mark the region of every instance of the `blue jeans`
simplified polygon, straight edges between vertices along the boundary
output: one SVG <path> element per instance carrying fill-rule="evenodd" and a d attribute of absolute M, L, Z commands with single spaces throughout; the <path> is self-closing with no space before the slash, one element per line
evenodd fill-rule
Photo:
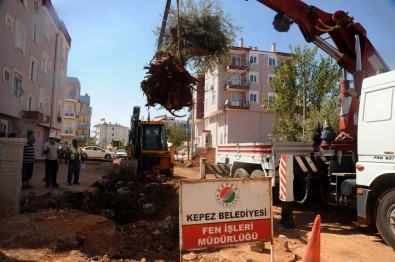
<path fill-rule="evenodd" d="M 58 160 L 47 160 L 46 158 L 45 163 L 45 179 L 47 186 L 51 185 L 51 183 L 53 187 L 57 186 L 57 180 L 58 164 Z"/>
<path fill-rule="evenodd" d="M 68 166 L 68 175 L 67 177 L 68 183 L 72 183 L 71 182 L 73 179 L 73 173 L 74 175 L 74 183 L 78 183 L 79 182 L 80 168 L 81 162 L 79 161 L 69 161 Z"/>

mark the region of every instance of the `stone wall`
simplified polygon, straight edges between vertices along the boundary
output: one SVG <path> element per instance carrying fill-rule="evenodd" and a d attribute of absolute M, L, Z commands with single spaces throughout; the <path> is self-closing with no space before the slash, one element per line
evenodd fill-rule
<path fill-rule="evenodd" d="M 20 210 L 20 205 L 22 177 L 21 172 L 22 174 L 23 148 L 27 141 L 27 138 L 7 138 L 1 137 L 0 140 L 0 218 L 18 214 Z"/>

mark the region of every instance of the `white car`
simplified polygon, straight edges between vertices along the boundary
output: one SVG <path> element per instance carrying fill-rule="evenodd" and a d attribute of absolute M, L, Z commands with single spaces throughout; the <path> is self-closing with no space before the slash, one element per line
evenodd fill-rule
<path fill-rule="evenodd" d="M 82 149 L 82 157 L 85 159 L 101 159 L 110 160 L 117 157 L 117 155 L 113 152 L 102 148 L 97 146 L 88 146 L 83 148 Z"/>
<path fill-rule="evenodd" d="M 188 157 L 188 149 L 186 148 L 184 148 L 176 152 L 178 154 L 175 154 L 175 160 L 181 162 L 183 162 L 185 158 L 186 160 Z"/>
<path fill-rule="evenodd" d="M 127 153 L 125 149 L 118 149 L 116 152 L 117 159 L 118 158 L 125 158 L 127 157 Z"/>

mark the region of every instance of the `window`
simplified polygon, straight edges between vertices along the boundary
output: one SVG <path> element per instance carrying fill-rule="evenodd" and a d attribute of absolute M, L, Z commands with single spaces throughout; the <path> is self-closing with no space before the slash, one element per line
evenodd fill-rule
<path fill-rule="evenodd" d="M 250 64 L 257 64 L 257 56 L 252 56 L 254 55 L 250 56 L 250 61 L 249 59 Z"/>
<path fill-rule="evenodd" d="M 39 108 L 40 110 L 44 110 L 45 106 L 45 90 L 41 88 L 40 91 L 39 104 Z"/>
<path fill-rule="evenodd" d="M 17 72 L 14 72 L 13 90 L 13 95 L 17 97 L 21 97 L 23 95 L 22 82 L 22 75 Z"/>
<path fill-rule="evenodd" d="M 231 106 L 241 106 L 242 104 L 242 97 L 240 93 L 232 93 L 231 96 Z"/>
<path fill-rule="evenodd" d="M 25 31 L 23 27 L 18 22 L 16 26 L 15 40 L 15 44 L 16 48 L 20 50 L 20 51 L 24 53 L 25 45 Z"/>
<path fill-rule="evenodd" d="M 267 103 L 271 105 L 272 104 L 274 104 L 275 100 L 275 93 L 271 92 L 269 93 L 268 94 L 268 98 Z"/>
<path fill-rule="evenodd" d="M 269 57 L 269 66 L 275 66 L 276 64 L 276 59 L 272 57 Z"/>
<path fill-rule="evenodd" d="M 240 85 L 241 83 L 241 75 L 232 75 L 230 81 L 232 85 Z"/>
<path fill-rule="evenodd" d="M 275 75 L 273 74 L 269 74 L 268 77 L 268 81 L 269 85 L 271 80 L 272 81 L 275 77 Z"/>
<path fill-rule="evenodd" d="M 37 45 L 39 37 L 38 30 L 39 27 L 38 22 L 36 19 L 33 19 L 32 32 L 32 39 Z"/>
<path fill-rule="evenodd" d="M 36 77 L 37 65 L 37 61 L 36 59 L 32 57 L 30 63 L 29 79 L 34 82 L 36 81 Z"/>
<path fill-rule="evenodd" d="M 6 133 L 8 133 L 9 121 L 4 119 L 0 119 L 0 131 Z"/>
<path fill-rule="evenodd" d="M 47 54 L 43 52 L 42 57 L 42 65 L 41 69 L 43 73 L 44 71 L 45 75 L 48 71 L 48 56 Z"/>
<path fill-rule="evenodd" d="M 258 92 L 254 91 L 250 91 L 249 96 L 249 101 L 252 102 L 257 103 L 258 99 Z"/>
<path fill-rule="evenodd" d="M 258 78 L 257 74 L 251 73 L 250 76 L 250 80 L 249 78 L 250 82 L 251 83 L 257 83 L 258 82 Z"/>
<path fill-rule="evenodd" d="M 29 95 L 27 101 L 27 111 L 33 111 L 34 105 L 34 97 L 31 95 Z"/>
<path fill-rule="evenodd" d="M 50 37 L 50 23 L 49 19 L 45 19 L 47 20 L 44 22 L 44 35 L 46 38 L 47 39 L 51 38 Z"/>
<path fill-rule="evenodd" d="M 231 57 L 232 61 L 232 65 L 236 65 L 239 66 L 243 64 L 242 61 L 242 57 L 238 56 L 233 56 Z"/>
<path fill-rule="evenodd" d="M 5 67 L 3 71 L 3 81 L 7 83 L 10 83 L 11 77 L 11 71 L 7 68 Z"/>
<path fill-rule="evenodd" d="M 12 16 L 8 14 L 6 14 L 5 19 L 5 25 L 8 31 L 9 30 L 11 33 L 13 30 L 14 20 Z"/>

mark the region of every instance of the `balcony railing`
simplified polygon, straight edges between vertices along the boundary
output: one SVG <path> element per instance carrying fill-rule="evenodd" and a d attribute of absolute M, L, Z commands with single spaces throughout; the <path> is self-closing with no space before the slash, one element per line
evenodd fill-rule
<path fill-rule="evenodd" d="M 64 134 L 76 135 L 75 134 L 75 133 L 74 129 L 70 127 L 71 128 L 66 128 L 61 132 Z"/>
<path fill-rule="evenodd" d="M 65 112 L 64 116 L 67 117 L 74 118 L 75 117 L 75 113 L 73 112 Z"/>
<path fill-rule="evenodd" d="M 237 109 L 248 110 L 250 106 L 249 101 L 245 100 L 229 100 L 229 103 L 225 106 L 229 109 Z"/>
<path fill-rule="evenodd" d="M 23 113 L 22 118 L 26 120 L 32 120 L 36 122 L 37 123 L 49 123 L 50 119 L 50 116 L 44 114 L 38 111 L 22 111 Z"/>
<path fill-rule="evenodd" d="M 78 128 L 85 129 L 83 128 L 87 129 L 88 127 L 88 123 L 78 123 Z"/>
<path fill-rule="evenodd" d="M 227 65 L 226 69 L 227 71 L 231 71 L 236 72 L 245 71 L 249 69 L 249 63 L 246 61 L 243 61 L 239 62 L 232 62 L 231 64 Z"/>
<path fill-rule="evenodd" d="M 225 83 L 225 88 L 228 90 L 232 89 L 237 90 L 249 90 L 250 82 L 246 80 L 242 81 L 229 81 Z"/>

